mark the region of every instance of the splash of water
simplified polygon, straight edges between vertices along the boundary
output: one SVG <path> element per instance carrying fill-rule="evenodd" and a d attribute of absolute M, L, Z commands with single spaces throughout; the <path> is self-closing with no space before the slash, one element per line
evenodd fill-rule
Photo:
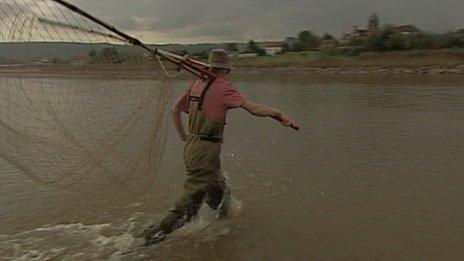
<path fill-rule="evenodd" d="M 87 225 L 81 223 L 69 224 L 62 224 L 38 228 L 13 235 L 0 235 L 0 253 L 3 259 L 8 260 L 48 260 L 52 259 L 95 260 L 121 260 L 128 258 L 135 260 L 154 255 L 170 246 L 182 245 L 186 241 L 192 241 L 213 242 L 230 233 L 233 228 L 232 220 L 241 213 L 242 203 L 233 197 L 231 204 L 231 216 L 223 220 L 217 220 L 214 212 L 204 206 L 200 211 L 198 218 L 171 234 L 165 242 L 151 248 L 145 247 L 143 239 L 138 237 L 140 231 L 158 217 L 142 213 L 137 213 L 122 222 Z"/>

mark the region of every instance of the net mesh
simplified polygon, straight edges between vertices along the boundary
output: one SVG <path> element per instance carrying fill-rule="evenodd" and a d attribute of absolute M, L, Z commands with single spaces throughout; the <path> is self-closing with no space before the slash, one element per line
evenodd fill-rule
<path fill-rule="evenodd" d="M 15 167 L 28 177 L 41 184 L 64 186 L 71 186 L 83 182 L 119 185 L 141 191 L 152 183 L 156 175 L 163 151 L 166 131 L 166 108 L 171 96 L 171 81 L 160 68 L 158 59 L 138 48 L 127 44 L 119 37 L 51 0 L 0 0 L 0 157 Z"/>

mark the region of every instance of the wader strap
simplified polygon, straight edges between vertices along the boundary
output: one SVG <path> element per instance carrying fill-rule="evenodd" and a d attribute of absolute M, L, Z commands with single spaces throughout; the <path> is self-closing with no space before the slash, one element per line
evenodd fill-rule
<path fill-rule="evenodd" d="M 201 95 L 198 107 L 199 112 L 200 111 L 202 111 L 202 110 L 204 99 L 206 95 L 206 94 L 212 85 L 214 83 L 215 79 L 211 79 L 206 86 L 203 91 Z"/>
<path fill-rule="evenodd" d="M 188 94 L 189 98 L 189 101 L 193 102 L 197 102 L 199 103 L 198 108 L 199 111 L 202 111 L 202 107 L 203 105 L 204 99 L 208 90 L 209 90 L 213 83 L 214 83 L 215 79 L 211 79 L 205 87 L 201 94 L 201 96 L 196 96 L 190 95 L 191 91 L 190 89 Z"/>

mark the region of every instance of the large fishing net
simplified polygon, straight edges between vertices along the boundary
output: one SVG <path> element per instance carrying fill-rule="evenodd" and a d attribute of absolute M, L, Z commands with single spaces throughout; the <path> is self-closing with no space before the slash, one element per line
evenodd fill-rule
<path fill-rule="evenodd" d="M 166 131 L 166 110 L 171 94 L 171 82 L 160 58 L 141 48 L 128 44 L 126 40 L 52 0 L 0 0 L 0 160 L 12 165 L 22 173 L 40 184 L 66 186 L 87 182 L 118 185 L 138 189 L 151 183 L 155 178 L 163 151 Z"/>

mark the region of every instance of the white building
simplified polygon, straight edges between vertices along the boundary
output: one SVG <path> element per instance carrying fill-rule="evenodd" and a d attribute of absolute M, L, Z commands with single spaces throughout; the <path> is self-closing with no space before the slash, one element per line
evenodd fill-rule
<path fill-rule="evenodd" d="M 281 54 L 283 49 L 282 47 L 265 47 L 265 49 L 266 55 L 273 56 L 278 55 L 276 54 Z"/>
<path fill-rule="evenodd" d="M 266 55 L 273 56 L 278 55 L 276 54 L 281 54 L 283 50 L 283 42 L 264 42 L 263 44 L 262 42 L 262 47 L 265 51 Z"/>

